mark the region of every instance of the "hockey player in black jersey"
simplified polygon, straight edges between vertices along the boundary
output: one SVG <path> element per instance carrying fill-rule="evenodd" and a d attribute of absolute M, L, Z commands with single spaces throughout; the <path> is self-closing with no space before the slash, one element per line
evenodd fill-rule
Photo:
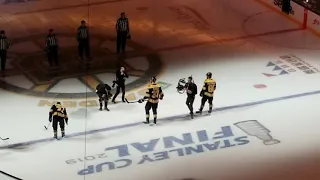
<path fill-rule="evenodd" d="M 191 118 L 193 119 L 193 114 L 194 116 L 193 109 L 193 105 L 195 98 L 196 93 L 197 95 L 197 86 L 194 82 L 192 77 L 190 77 L 192 76 L 188 77 L 188 81 L 185 85 L 186 93 L 187 93 L 187 97 L 186 104 L 190 111 Z"/>
<path fill-rule="evenodd" d="M 195 112 L 201 114 L 203 109 L 206 102 L 207 100 L 209 104 L 209 109 L 208 113 L 210 114 L 212 112 L 213 104 L 213 100 L 214 92 L 216 89 L 216 82 L 213 78 L 212 80 L 212 73 L 210 72 L 209 71 L 206 75 L 206 79 L 205 79 L 203 87 L 201 91 L 200 96 L 202 97 L 201 101 L 201 105 L 199 111 Z"/>
<path fill-rule="evenodd" d="M 142 123 L 146 124 L 150 124 L 149 117 L 150 119 L 150 109 L 152 109 L 153 113 L 154 120 L 153 123 L 156 124 L 157 122 L 157 111 L 159 99 L 162 100 L 164 96 L 161 86 L 157 83 L 156 82 L 156 78 L 154 77 L 152 77 L 150 81 L 150 83 L 147 88 L 146 94 L 143 99 L 140 99 L 139 102 L 144 102 L 142 101 L 147 100 L 147 102 L 145 106 L 146 117 L 146 121 Z"/>
<path fill-rule="evenodd" d="M 108 104 L 108 100 L 112 97 L 111 91 L 110 93 L 111 89 L 111 87 L 107 84 L 99 84 L 98 86 L 97 84 L 96 91 L 97 96 L 98 94 L 99 99 L 100 109 L 98 110 L 102 111 L 103 103 L 104 101 L 104 109 L 108 111 L 109 111 L 108 106 L 107 108 Z"/>
<path fill-rule="evenodd" d="M 58 139 L 57 134 L 58 124 L 59 124 L 61 131 L 62 137 L 66 136 L 65 135 L 65 123 L 68 124 L 68 117 L 67 113 L 66 108 L 63 107 L 60 102 L 56 102 L 51 108 L 49 114 L 49 122 L 51 122 L 53 121 L 52 125 L 54 132 L 54 138 L 57 139 Z"/>

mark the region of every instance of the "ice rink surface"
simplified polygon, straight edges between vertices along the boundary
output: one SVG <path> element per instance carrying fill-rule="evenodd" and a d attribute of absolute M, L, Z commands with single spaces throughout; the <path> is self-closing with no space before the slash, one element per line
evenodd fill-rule
<path fill-rule="evenodd" d="M 42 0 L 22 3 L 7 3 L 0 6 L 0 25 L 4 27 L 13 43 L 9 53 L 9 64 L 8 77 L 1 79 L 1 114 L 0 138 L 11 138 L 6 141 L 0 141 L 0 170 L 14 175 L 25 180 L 85 180 L 180 180 L 184 179 L 205 180 L 292 180 L 320 179 L 320 134 L 319 130 L 320 106 L 320 64 L 319 59 L 320 39 L 307 30 L 301 30 L 300 25 L 267 7 L 257 0 L 211 0 L 197 1 L 193 0 L 157 1 L 146 0 L 136 1 L 90 1 L 89 15 L 87 1 L 55 1 Z M 158 112 L 159 122 L 158 126 L 147 126 L 141 123 L 145 119 L 144 104 L 134 103 L 130 104 L 120 103 L 110 105 L 110 112 L 98 111 L 98 102 L 92 89 L 97 82 L 112 83 L 115 64 L 114 22 L 120 12 L 126 12 L 130 20 L 132 39 L 129 43 L 127 56 L 120 62 L 129 68 L 129 73 L 127 98 L 132 102 L 143 96 L 147 81 L 152 75 L 156 76 L 164 91 L 164 99 L 160 102 Z M 200 91 L 207 72 L 211 72 L 217 84 L 214 100 L 214 112 L 209 116 L 198 116 L 191 120 L 187 115 L 188 110 L 185 104 L 186 95 L 177 93 L 175 86 L 179 79 L 192 75 Z M 89 20 L 91 30 L 94 61 L 98 65 L 85 74 L 77 73 L 78 66 L 73 66 L 76 47 L 74 32 L 82 19 Z M 65 61 L 64 70 L 53 75 L 47 72 L 43 51 L 44 33 L 51 27 L 55 28 L 61 44 L 60 51 Z M 69 115 L 69 124 L 66 128 L 67 138 L 57 141 L 52 139 L 52 128 L 45 130 L 43 126 L 48 124 L 48 112 L 52 102 L 60 100 L 67 108 Z M 194 109 L 200 107 L 200 97 L 196 96 Z M 32 62 L 34 66 L 23 68 L 24 62 Z M 98 68 L 102 64 L 107 64 L 106 72 Z M 53 76 L 59 76 L 54 82 L 46 80 Z"/>

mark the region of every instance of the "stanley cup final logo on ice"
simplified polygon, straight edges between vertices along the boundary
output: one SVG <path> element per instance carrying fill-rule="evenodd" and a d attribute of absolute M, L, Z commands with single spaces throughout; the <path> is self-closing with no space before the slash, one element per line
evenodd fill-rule
<path fill-rule="evenodd" d="M 70 99 L 92 97 L 96 97 L 95 90 L 97 84 L 102 83 L 112 84 L 115 74 L 116 69 L 121 66 L 126 67 L 128 73 L 131 78 L 127 83 L 126 88 L 127 91 L 144 86 L 152 76 L 156 76 L 162 71 L 163 65 L 159 57 L 149 49 L 131 40 L 128 43 L 127 52 L 125 57 L 121 56 L 120 57 L 115 54 L 116 44 L 114 38 L 97 35 L 92 35 L 90 38 L 91 53 L 93 57 L 88 68 L 88 64 L 83 60 L 77 59 L 77 43 L 73 34 L 58 34 L 59 46 L 59 69 L 50 69 L 44 49 L 44 39 L 45 35 L 37 35 L 15 39 L 11 39 L 12 45 L 8 53 L 6 78 L 0 79 L 0 88 L 21 94 L 39 97 L 50 98 L 61 98 Z M 68 85 L 71 83 L 77 85 L 76 88 L 72 88 Z"/>
<path fill-rule="evenodd" d="M 269 129 L 257 120 L 246 120 L 237 122 L 232 125 L 227 125 L 222 127 L 218 126 L 205 129 L 201 129 L 191 132 L 185 132 L 182 134 L 169 135 L 150 139 L 145 139 L 141 141 L 128 143 L 129 144 L 118 144 L 114 146 L 107 147 L 99 153 L 95 154 L 89 154 L 85 157 L 74 157 L 65 161 L 66 164 L 71 165 L 79 164 L 86 160 L 87 163 L 85 168 L 76 173 L 81 176 L 87 175 L 131 167 L 137 165 L 148 165 L 155 162 L 196 155 L 203 153 L 213 153 L 217 151 L 223 151 L 226 149 L 249 145 L 253 148 L 262 145 L 270 147 L 282 143 L 274 137 Z M 116 154 L 119 156 L 113 157 L 108 154 Z M 190 164 L 194 165 L 191 160 Z"/>

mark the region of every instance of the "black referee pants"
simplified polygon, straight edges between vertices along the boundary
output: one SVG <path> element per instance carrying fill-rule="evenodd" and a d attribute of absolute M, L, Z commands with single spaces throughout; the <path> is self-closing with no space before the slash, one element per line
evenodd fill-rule
<path fill-rule="evenodd" d="M 56 65 L 59 65 L 58 60 L 58 47 L 56 46 L 50 46 L 52 47 L 48 47 L 48 53 L 47 51 L 49 65 L 52 66 L 53 64 L 53 60 Z"/>
<path fill-rule="evenodd" d="M 284 12 L 288 14 L 290 14 L 290 0 L 282 0 L 282 12 Z"/>
<path fill-rule="evenodd" d="M 117 34 L 117 51 L 118 55 L 120 53 L 120 49 L 123 51 L 121 52 L 125 52 L 126 42 L 128 33 L 126 32 L 128 31 L 125 31 L 121 32 L 123 31 L 118 31 Z"/>
<path fill-rule="evenodd" d="M 4 71 L 5 70 L 7 55 L 7 50 L 0 50 L 0 54 L 1 66 L 1 71 Z"/>
<path fill-rule="evenodd" d="M 83 58 L 83 53 L 85 52 L 87 58 L 90 58 L 90 48 L 89 39 L 79 39 L 78 42 L 78 49 L 79 57 L 82 58 Z"/>

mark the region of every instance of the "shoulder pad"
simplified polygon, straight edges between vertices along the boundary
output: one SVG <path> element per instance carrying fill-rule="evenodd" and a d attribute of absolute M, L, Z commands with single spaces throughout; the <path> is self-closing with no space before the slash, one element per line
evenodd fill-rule
<path fill-rule="evenodd" d="M 149 89 L 156 88 L 160 88 L 160 85 L 158 84 L 150 84 L 150 86 L 149 84 L 147 88 Z"/>
<path fill-rule="evenodd" d="M 206 83 L 211 83 L 216 82 L 212 79 L 207 79 L 203 82 Z"/>
<path fill-rule="evenodd" d="M 156 83 L 158 84 L 154 84 L 154 87 L 160 88 L 161 87 L 160 84 Z"/>

